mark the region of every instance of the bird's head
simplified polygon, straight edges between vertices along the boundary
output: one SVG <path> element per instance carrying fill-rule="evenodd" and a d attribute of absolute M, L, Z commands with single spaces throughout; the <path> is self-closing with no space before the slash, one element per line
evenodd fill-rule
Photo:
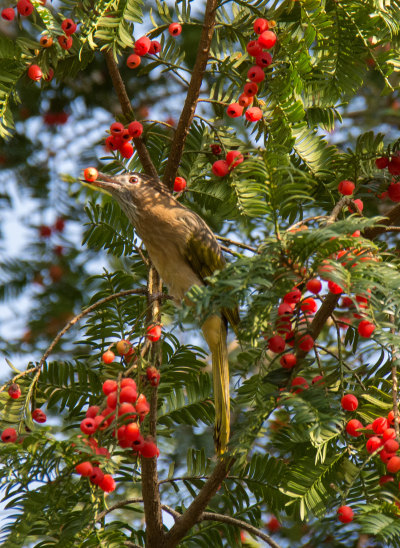
<path fill-rule="evenodd" d="M 97 179 L 90 184 L 108 192 L 113 198 L 117 200 L 123 210 L 128 217 L 134 224 L 141 209 L 155 201 L 162 195 L 170 197 L 169 189 L 166 186 L 160 179 L 140 173 L 134 172 L 128 172 L 123 174 L 112 176 L 99 172 Z"/>

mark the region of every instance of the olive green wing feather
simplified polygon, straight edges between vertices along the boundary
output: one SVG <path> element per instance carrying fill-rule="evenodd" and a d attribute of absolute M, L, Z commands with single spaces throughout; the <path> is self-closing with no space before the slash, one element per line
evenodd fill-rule
<path fill-rule="evenodd" d="M 188 239 L 185 251 L 185 257 L 191 267 L 201 279 L 204 284 L 208 284 L 206 278 L 210 276 L 217 270 L 222 270 L 226 263 L 219 245 L 213 233 L 204 221 L 196 214 L 187 210 L 181 217 L 181 221 L 185 223 L 190 229 L 191 236 Z M 224 316 L 229 322 L 236 334 L 236 328 L 239 322 L 239 317 L 238 308 L 230 309 L 223 308 L 222 312 Z"/>

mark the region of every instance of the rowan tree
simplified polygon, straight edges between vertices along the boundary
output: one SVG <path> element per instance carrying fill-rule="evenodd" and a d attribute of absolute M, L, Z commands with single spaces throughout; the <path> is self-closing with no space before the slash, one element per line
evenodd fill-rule
<path fill-rule="evenodd" d="M 5 1 L 0 30 L 1 199 L 7 214 L 2 238 L 10 253 L 1 266 L 0 295 L 18 318 L 8 315 L 1 339 L 2 353 L 10 367 L 0 389 L 2 439 L 0 472 L 6 516 L 1 533 L 3 546 L 148 546 L 292 546 L 399 546 L 400 540 L 398 365 L 399 361 L 400 281 L 397 235 L 400 230 L 399 52 L 400 3 L 377 0 L 284 0 L 145 2 L 139 0 L 21 1 Z M 83 170 L 90 166 L 109 174 L 132 171 L 160 177 L 172 191 L 177 176 L 177 199 L 200 215 L 217 235 L 229 264 L 189 291 L 190 305 L 175 306 L 149 260 L 147 253 L 118 204 L 83 179 Z M 239 337 L 231 336 L 229 350 L 232 413 L 230 445 L 222 456 L 215 455 L 213 440 L 214 406 L 210 366 L 200 327 L 208 313 L 240 305 Z M 113 138 L 116 121 L 133 150 Z M 18 221 L 18 241 L 7 239 Z"/>

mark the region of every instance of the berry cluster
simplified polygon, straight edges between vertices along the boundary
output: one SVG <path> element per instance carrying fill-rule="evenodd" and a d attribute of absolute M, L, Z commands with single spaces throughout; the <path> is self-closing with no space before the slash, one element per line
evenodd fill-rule
<path fill-rule="evenodd" d="M 131 141 L 141 136 L 143 132 L 143 127 L 141 123 L 137 121 L 134 121 L 129 124 L 127 128 L 120 122 L 115 122 L 110 125 L 110 134 L 106 139 L 105 144 L 107 151 L 119 151 L 124 158 L 129 159 L 133 154 L 134 150 Z"/>
<path fill-rule="evenodd" d="M 16 5 L 16 9 L 19 15 L 23 17 L 27 17 L 31 15 L 34 9 L 34 7 L 30 0 L 18 0 Z M 2 18 L 7 21 L 12 21 L 15 17 L 15 12 L 13 8 L 9 7 L 10 8 L 4 8 L 1 13 Z M 46 0 L 40 2 L 45 5 Z"/>
<path fill-rule="evenodd" d="M 244 161 L 244 156 L 240 151 L 236 150 L 232 150 L 227 153 L 225 160 L 218 160 L 212 164 L 212 171 L 216 176 L 220 177 L 224 177 L 229 173 L 236 167 Z"/>
<path fill-rule="evenodd" d="M 141 63 L 141 58 L 148 54 L 154 55 L 158 54 L 161 50 L 161 43 L 155 40 L 151 40 L 146 36 L 144 36 L 135 41 L 134 48 L 134 53 L 130 54 L 127 59 L 126 63 L 129 69 L 133 69 L 137 68 Z M 168 31 L 171 36 L 176 36 L 180 35 L 182 31 L 182 26 L 178 23 L 173 23 L 169 25 Z"/>
<path fill-rule="evenodd" d="M 272 55 L 267 51 L 273 48 L 276 42 L 277 38 L 275 33 L 269 29 L 275 25 L 275 22 L 266 20 L 267 19 L 259 18 L 254 21 L 253 27 L 256 34 L 258 34 L 258 38 L 249 42 L 246 47 L 248 54 L 255 58 L 255 64 L 248 70 L 247 77 L 251 81 L 245 84 L 244 89 L 237 102 L 233 103 L 228 106 L 226 111 L 228 116 L 234 118 L 242 116 L 245 108 L 245 117 L 250 122 L 256 122 L 262 118 L 262 112 L 260 108 L 251 106 L 258 91 L 258 84 L 265 79 L 264 69 L 268 68 L 272 62 Z"/>

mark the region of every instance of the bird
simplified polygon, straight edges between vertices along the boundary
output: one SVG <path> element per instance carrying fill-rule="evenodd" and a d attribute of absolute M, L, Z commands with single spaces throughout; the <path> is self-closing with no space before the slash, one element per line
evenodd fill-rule
<path fill-rule="evenodd" d="M 200 216 L 175 199 L 161 179 L 141 173 L 129 172 L 113 176 L 99 172 L 97 179 L 90 184 L 109 193 L 118 203 L 146 247 L 150 259 L 174 300 L 179 305 L 184 300 L 190 304 L 186 294 L 193 285 L 207 285 L 207 278 L 215 272 L 223 269 L 226 263 L 220 246 L 213 232 Z M 238 307 L 232 309 L 222 308 L 220 314 L 210 314 L 201 326 L 203 334 L 211 353 L 215 415 L 214 438 L 216 452 L 221 455 L 226 452 L 230 436 L 230 402 L 229 369 L 227 343 L 227 323 L 229 322 L 236 334 L 239 321 Z"/>

